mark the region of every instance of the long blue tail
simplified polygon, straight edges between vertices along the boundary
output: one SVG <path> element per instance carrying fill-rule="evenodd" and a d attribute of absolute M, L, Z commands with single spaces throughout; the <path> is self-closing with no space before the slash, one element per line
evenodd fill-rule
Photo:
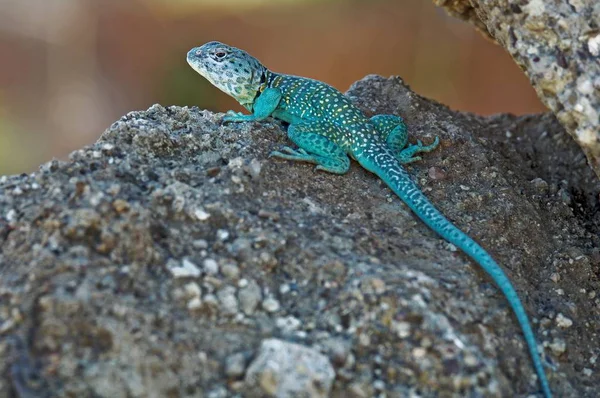
<path fill-rule="evenodd" d="M 516 316 L 523 332 L 535 370 L 540 381 L 545 398 L 551 398 L 551 393 L 538 350 L 536 340 L 524 308 L 514 288 L 505 273 L 486 251 L 467 235 L 457 228 L 436 209 L 428 200 L 388 149 L 381 143 L 374 141 L 365 145 L 355 157 L 361 165 L 381 178 L 413 211 L 424 223 L 446 240 L 458 247 L 480 265 L 491 277 L 506 297 Z"/>

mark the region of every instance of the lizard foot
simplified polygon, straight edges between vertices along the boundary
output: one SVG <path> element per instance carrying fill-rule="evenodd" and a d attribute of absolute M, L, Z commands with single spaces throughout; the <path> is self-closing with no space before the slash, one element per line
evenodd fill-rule
<path fill-rule="evenodd" d="M 433 143 L 429 145 L 423 145 L 422 141 L 417 140 L 417 144 L 410 145 L 404 149 L 397 155 L 397 159 L 403 164 L 412 163 L 423 159 L 419 156 L 412 156 L 418 153 L 425 153 L 433 151 L 439 144 L 439 138 L 435 136 L 435 139 Z"/>
<path fill-rule="evenodd" d="M 305 150 L 301 148 L 295 149 L 288 146 L 283 146 L 280 151 L 292 155 L 308 155 L 308 152 Z"/>
<path fill-rule="evenodd" d="M 269 157 L 275 157 L 290 160 L 311 162 L 315 162 L 314 157 L 306 152 L 303 148 L 298 148 L 297 150 L 287 146 L 283 146 L 280 151 L 272 151 L 269 155 Z"/>
<path fill-rule="evenodd" d="M 229 110 L 223 118 L 223 122 L 241 122 L 254 120 L 252 115 L 246 115 L 240 112 L 236 112 L 231 110 Z"/>

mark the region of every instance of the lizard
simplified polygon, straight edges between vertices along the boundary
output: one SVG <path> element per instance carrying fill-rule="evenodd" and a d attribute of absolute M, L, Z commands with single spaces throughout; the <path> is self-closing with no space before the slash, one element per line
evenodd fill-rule
<path fill-rule="evenodd" d="M 430 228 L 446 240 L 459 248 L 476 262 L 492 279 L 506 298 L 518 320 L 545 398 L 551 398 L 551 392 L 538 349 L 535 337 L 525 310 L 514 287 L 503 270 L 482 247 L 448 220 L 425 196 L 411 178 L 403 166 L 422 159 L 418 154 L 432 151 L 440 144 L 437 136 L 429 146 L 419 141 L 415 144 L 408 144 L 408 131 L 403 119 L 395 115 L 378 115 L 368 118 L 343 94 L 332 86 L 317 80 L 274 72 L 263 66 L 259 60 L 243 50 L 215 41 L 191 49 L 187 54 L 187 62 L 192 68 L 220 90 L 237 100 L 250 114 L 228 111 L 222 122 L 259 122 L 271 117 L 288 123 L 287 136 L 298 148 L 285 146 L 278 151 L 272 151 L 269 156 L 295 161 L 309 162 L 316 165 L 315 169 L 337 174 L 344 174 L 349 170 L 351 158 L 357 161 L 364 169 L 375 174 Z"/>

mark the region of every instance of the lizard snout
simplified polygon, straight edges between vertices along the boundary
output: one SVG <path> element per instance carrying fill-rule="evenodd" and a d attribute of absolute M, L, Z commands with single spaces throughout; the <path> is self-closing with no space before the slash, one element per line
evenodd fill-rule
<path fill-rule="evenodd" d="M 203 52 L 201 48 L 199 47 L 195 47 L 197 48 L 193 48 L 187 52 L 187 59 L 201 58 L 203 54 Z"/>

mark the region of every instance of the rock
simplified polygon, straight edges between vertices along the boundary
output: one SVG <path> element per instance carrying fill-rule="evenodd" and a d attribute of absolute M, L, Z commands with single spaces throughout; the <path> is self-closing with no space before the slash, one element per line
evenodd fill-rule
<path fill-rule="evenodd" d="M 223 314 L 234 315 L 238 312 L 238 301 L 236 297 L 236 291 L 235 287 L 231 286 L 225 286 L 218 291 L 217 295 Z"/>
<path fill-rule="evenodd" d="M 292 316 L 289 316 L 285 317 L 281 317 L 276 319 L 275 322 L 278 328 L 284 333 L 290 333 L 296 331 L 301 325 L 301 321 L 298 319 Z"/>
<path fill-rule="evenodd" d="M 192 246 L 196 249 L 207 249 L 208 247 L 208 243 L 206 240 L 202 239 L 197 239 L 199 240 L 195 240 L 192 242 Z"/>
<path fill-rule="evenodd" d="M 190 310 L 195 310 L 201 308 L 202 304 L 202 301 L 200 297 L 194 297 L 190 299 L 190 300 L 187 304 L 187 308 Z"/>
<path fill-rule="evenodd" d="M 557 338 L 555 338 L 549 345 L 550 348 L 555 355 L 559 355 L 563 354 L 566 350 L 566 343 L 563 339 Z"/>
<path fill-rule="evenodd" d="M 267 158 L 270 151 L 289 143 L 278 121 L 221 125 L 221 115 L 196 109 L 155 105 L 147 111 L 130 112 L 108 128 L 96 144 L 74 152 L 67 161 L 50 161 L 34 173 L 0 178 L 0 396 L 252 396 L 246 387 L 247 363 L 265 338 L 277 336 L 296 340 L 315 362 L 289 371 L 310 375 L 291 384 L 317 394 L 335 397 L 408 396 L 418 390 L 421 396 L 525 396 L 539 391 L 519 329 L 503 297 L 479 267 L 459 252 L 453 252 L 375 177 L 355 164 L 345 176 L 314 172 L 312 165 Z M 455 112 L 415 94 L 398 78 L 368 77 L 354 84 L 347 95 L 368 114 L 402 114 L 412 134 L 409 140 L 429 142 L 438 134 L 443 145 L 406 168 L 440 210 L 487 249 L 510 276 L 525 305 L 545 358 L 558 370 L 547 369 L 555 396 L 576 397 L 595 396 L 600 375 L 591 359 L 597 357 L 597 321 L 600 317 L 600 287 L 596 279 L 600 244 L 599 182 L 591 169 L 581 162 L 582 152 L 551 115 L 481 117 Z M 251 382 L 260 397 L 268 390 L 291 385 L 266 373 Z M 445 178 L 429 177 L 432 166 L 444 171 Z M 252 158 L 261 163 L 260 174 L 252 177 Z M 536 189 L 536 177 L 546 182 L 549 188 Z M 336 365 L 335 383 L 331 384 L 332 371 L 328 361 Z M 308 385 L 312 376 L 326 384 Z"/>
<path fill-rule="evenodd" d="M 556 318 L 556 322 L 559 327 L 565 329 L 570 327 L 573 323 L 573 321 L 565 316 L 561 313 L 559 313 Z"/>
<path fill-rule="evenodd" d="M 532 184 L 539 194 L 547 194 L 548 188 L 548 183 L 542 179 L 540 178 L 536 178 L 531 181 Z"/>
<path fill-rule="evenodd" d="M 504 47 L 528 76 L 542 102 L 552 111 L 585 153 L 592 167 L 600 177 L 600 34 L 599 26 L 600 4 L 597 0 L 527 0 L 516 2 L 512 0 L 432 0 L 435 4 L 445 8 L 450 14 L 473 23 L 484 34 Z"/>
<path fill-rule="evenodd" d="M 210 213 L 209 213 L 204 210 L 200 208 L 194 210 L 194 216 L 200 221 L 206 221 L 210 217 Z"/>
<path fill-rule="evenodd" d="M 279 301 L 272 297 L 268 297 L 262 302 L 262 306 L 264 310 L 270 313 L 277 312 L 280 308 L 280 306 Z"/>
<path fill-rule="evenodd" d="M 329 396 L 335 373 L 327 357 L 315 350 L 301 345 L 275 339 L 268 339 L 263 341 L 256 357 L 249 366 L 246 373 L 245 382 L 250 391 L 256 391 L 257 396 L 271 396 L 281 398 L 301 396 L 315 398 Z"/>
<path fill-rule="evenodd" d="M 243 287 L 240 287 L 238 295 L 241 308 L 245 315 L 252 315 L 255 311 L 262 298 L 262 294 L 260 286 L 254 280 L 250 279 Z"/>
<path fill-rule="evenodd" d="M 247 359 L 245 354 L 241 353 L 239 353 L 228 356 L 225 362 L 225 374 L 230 377 L 234 378 L 238 378 L 242 376 L 245 372 Z"/>
<path fill-rule="evenodd" d="M 181 263 L 181 265 L 178 265 L 178 261 L 171 259 L 167 262 L 167 267 L 173 276 L 173 277 L 177 278 L 198 277 L 201 273 L 199 268 L 193 263 L 189 259 L 184 259 Z"/>
<path fill-rule="evenodd" d="M 219 266 L 217 262 L 213 259 L 209 258 L 203 261 L 203 269 L 206 273 L 210 275 L 214 275 L 218 274 L 219 270 Z"/>
<path fill-rule="evenodd" d="M 222 272 L 224 276 L 230 279 L 237 279 L 240 273 L 240 268 L 236 265 L 231 263 L 227 263 L 222 266 Z"/>
<path fill-rule="evenodd" d="M 190 282 L 184 286 L 185 293 L 188 298 L 194 298 L 201 297 L 201 290 L 200 286 L 196 283 L 194 282 Z"/>
<path fill-rule="evenodd" d="M 247 168 L 248 173 L 250 174 L 252 178 L 257 179 L 260 175 L 262 168 L 261 162 L 257 159 L 252 159 L 248 165 Z"/>

